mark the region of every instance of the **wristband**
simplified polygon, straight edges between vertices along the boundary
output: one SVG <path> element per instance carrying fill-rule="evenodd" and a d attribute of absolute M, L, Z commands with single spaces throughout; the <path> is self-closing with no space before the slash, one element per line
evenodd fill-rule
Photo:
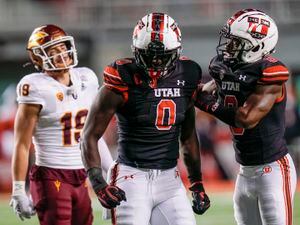
<path fill-rule="evenodd" d="M 13 196 L 20 195 L 26 195 L 25 186 L 25 181 L 13 181 L 12 188 L 12 194 Z"/>
<path fill-rule="evenodd" d="M 104 187 L 108 185 L 104 178 L 103 177 L 102 173 L 102 169 L 97 167 L 93 167 L 93 168 L 88 169 L 87 173 L 90 181 L 93 188 L 96 193 L 100 190 L 104 188 Z"/>

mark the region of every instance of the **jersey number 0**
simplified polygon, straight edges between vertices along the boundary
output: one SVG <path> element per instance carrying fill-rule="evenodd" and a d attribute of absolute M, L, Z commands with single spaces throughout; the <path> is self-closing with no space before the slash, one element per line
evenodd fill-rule
<path fill-rule="evenodd" d="M 162 99 L 158 104 L 156 110 L 156 120 L 155 124 L 157 129 L 160 130 L 170 130 L 173 124 L 174 126 L 176 119 L 176 104 L 173 100 L 167 99 Z"/>

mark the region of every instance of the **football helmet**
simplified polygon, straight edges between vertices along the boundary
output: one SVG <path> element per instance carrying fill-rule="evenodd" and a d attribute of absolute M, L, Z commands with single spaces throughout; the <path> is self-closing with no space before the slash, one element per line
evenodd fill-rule
<path fill-rule="evenodd" d="M 218 55 L 222 57 L 224 61 L 230 64 L 240 63 L 238 62 L 250 63 L 255 62 L 261 59 L 265 56 L 270 54 L 275 51 L 275 47 L 277 43 L 278 39 L 278 30 L 276 25 L 272 18 L 263 12 L 259 10 L 255 9 L 245 9 L 237 12 L 231 17 L 223 27 L 220 32 L 220 38 L 219 43 L 217 50 Z"/>
<path fill-rule="evenodd" d="M 133 40 L 132 49 L 137 65 L 145 70 L 150 77 L 152 79 L 156 80 L 164 76 L 169 73 L 171 69 L 175 67 L 175 64 L 179 57 L 181 52 L 181 32 L 179 28 L 173 18 L 164 13 L 150 13 L 139 20 L 133 31 Z"/>
<path fill-rule="evenodd" d="M 72 68 L 78 64 L 77 53 L 74 42 L 74 38 L 72 36 L 68 36 L 64 30 L 58 26 L 49 24 L 50 25 L 46 25 L 38 27 L 33 31 L 28 41 L 27 48 L 31 60 L 37 70 L 55 71 L 60 70 Z M 61 52 L 55 55 L 48 56 L 47 51 L 50 47 L 61 43 L 65 43 L 67 51 Z M 65 66 L 57 68 L 53 62 L 54 57 L 61 57 L 61 60 Z M 67 63 L 64 57 L 67 53 L 71 59 L 72 63 Z"/>

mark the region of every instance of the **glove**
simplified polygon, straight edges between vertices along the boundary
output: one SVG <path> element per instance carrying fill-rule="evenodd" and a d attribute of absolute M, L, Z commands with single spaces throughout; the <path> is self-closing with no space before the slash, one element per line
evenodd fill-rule
<path fill-rule="evenodd" d="M 126 201 L 126 197 L 125 192 L 121 189 L 114 185 L 108 185 L 102 175 L 102 170 L 99 168 L 93 167 L 95 168 L 90 168 L 88 171 L 88 176 L 99 201 L 103 207 L 110 209 L 115 208 L 118 204 L 119 206 L 122 200 Z"/>
<path fill-rule="evenodd" d="M 219 104 L 215 96 L 208 93 L 200 90 L 199 92 L 198 90 L 197 98 L 195 102 L 195 106 L 201 110 L 209 113 L 213 112 L 218 108 Z"/>
<path fill-rule="evenodd" d="M 16 215 L 17 215 L 23 222 L 24 218 L 29 219 L 31 218 L 31 216 L 35 215 L 36 212 L 35 212 L 31 198 L 30 198 L 25 194 L 23 195 L 13 195 L 11 201 L 10 200 L 10 205 L 13 209 Z"/>
<path fill-rule="evenodd" d="M 121 189 L 116 186 L 112 185 L 107 185 L 96 193 L 98 199 L 102 206 L 108 209 L 110 209 L 114 208 L 119 205 L 122 200 L 126 201 L 126 199 L 125 192 Z"/>
<path fill-rule="evenodd" d="M 189 189 L 192 193 L 193 201 L 192 200 L 193 206 L 192 206 L 194 213 L 202 215 L 210 206 L 210 201 L 208 196 L 206 195 L 202 182 L 194 182 Z"/>
<path fill-rule="evenodd" d="M 225 64 L 217 57 L 214 57 L 211 61 L 208 68 L 209 72 L 209 73 L 213 78 L 217 80 L 221 80 L 223 79 L 225 75 L 233 74 L 233 73 L 230 67 Z"/>

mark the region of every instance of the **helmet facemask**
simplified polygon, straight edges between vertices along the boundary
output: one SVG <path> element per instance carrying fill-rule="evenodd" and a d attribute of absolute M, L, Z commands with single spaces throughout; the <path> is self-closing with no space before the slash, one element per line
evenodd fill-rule
<path fill-rule="evenodd" d="M 136 58 L 137 65 L 142 68 L 148 72 L 151 78 L 155 78 L 162 77 L 169 73 L 175 66 L 175 64 L 178 59 L 180 54 L 180 50 L 179 48 L 171 50 L 165 50 L 164 44 L 161 42 L 157 41 L 154 41 L 150 42 L 147 49 L 141 49 L 135 48 L 133 49 L 135 58 Z"/>
<path fill-rule="evenodd" d="M 220 35 L 219 43 L 217 47 L 217 51 L 218 57 L 220 57 L 226 63 L 230 65 L 233 65 L 238 63 L 243 62 L 243 56 L 247 54 L 250 50 L 255 51 L 253 44 L 249 41 L 240 37 L 235 36 L 230 34 L 230 27 L 226 25 L 225 25 L 223 29 L 221 30 Z"/>

